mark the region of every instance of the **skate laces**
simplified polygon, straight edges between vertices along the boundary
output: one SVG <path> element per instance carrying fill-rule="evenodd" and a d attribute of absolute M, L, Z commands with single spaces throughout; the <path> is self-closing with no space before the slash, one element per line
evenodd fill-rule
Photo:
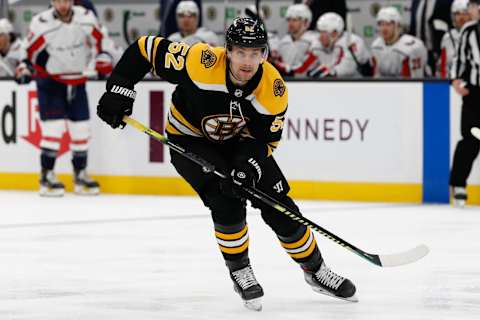
<path fill-rule="evenodd" d="M 323 263 L 322 264 L 320 268 L 314 275 L 317 280 L 324 285 L 335 290 L 339 289 L 338 288 L 343 282 L 345 278 L 339 275 L 338 275 L 332 271 Z"/>
<path fill-rule="evenodd" d="M 231 273 L 236 282 L 242 289 L 246 289 L 254 285 L 257 285 L 258 283 L 254 276 L 253 271 L 250 265 L 246 267 Z"/>

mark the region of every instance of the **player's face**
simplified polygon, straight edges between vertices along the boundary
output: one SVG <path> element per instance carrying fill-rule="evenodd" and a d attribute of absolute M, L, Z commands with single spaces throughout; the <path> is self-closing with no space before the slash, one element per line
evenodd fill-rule
<path fill-rule="evenodd" d="M 183 14 L 183 13 L 177 15 L 177 22 L 179 30 L 183 33 L 185 33 L 190 34 L 195 32 L 197 28 L 198 22 L 198 18 L 196 15 L 190 14 Z"/>
<path fill-rule="evenodd" d="M 297 34 L 301 32 L 303 30 L 305 23 L 302 19 L 298 18 L 289 18 L 287 19 L 288 27 L 288 33 L 291 34 Z"/>
<path fill-rule="evenodd" d="M 394 40 L 394 39 L 396 35 L 396 24 L 393 22 L 382 21 L 378 22 L 378 28 L 380 35 L 384 40 L 384 41 L 388 43 Z"/>
<path fill-rule="evenodd" d="M 460 11 L 462 12 L 458 12 L 454 13 L 453 18 L 454 21 L 453 22 L 454 26 L 459 29 L 462 28 L 463 25 L 470 20 L 470 14 L 467 12 L 469 11 Z"/>
<path fill-rule="evenodd" d="M 469 3 L 468 8 L 468 12 L 472 20 L 479 20 L 480 16 L 479 10 L 480 8 L 478 4 L 474 3 Z"/>
<path fill-rule="evenodd" d="M 9 35 L 5 33 L 1 33 L 0 36 L 0 52 L 4 54 L 6 54 L 9 48 L 10 44 L 10 37 Z"/>
<path fill-rule="evenodd" d="M 69 15 L 73 5 L 73 0 L 52 0 L 52 4 L 54 8 L 58 13 L 61 17 L 65 17 Z"/>
<path fill-rule="evenodd" d="M 320 37 L 319 35 L 320 42 L 324 48 L 330 48 L 331 45 L 333 41 L 332 42 L 332 37 L 330 33 L 327 31 L 320 31 L 319 33 Z"/>
<path fill-rule="evenodd" d="M 233 47 L 231 51 L 229 51 L 230 69 L 234 77 L 237 80 L 245 82 L 249 80 L 254 76 L 258 69 L 263 59 L 263 50 L 260 48 L 253 48 Z"/>

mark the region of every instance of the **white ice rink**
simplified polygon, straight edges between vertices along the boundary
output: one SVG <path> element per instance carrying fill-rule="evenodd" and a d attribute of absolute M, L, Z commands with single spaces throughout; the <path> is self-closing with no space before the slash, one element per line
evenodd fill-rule
<path fill-rule="evenodd" d="M 364 250 L 375 253 L 390 253 L 407 249 L 423 242 L 432 250 L 427 257 L 411 265 L 387 269 L 372 265 L 321 236 L 317 235 L 326 262 L 335 271 L 353 280 L 358 290 L 359 303 L 349 303 L 317 294 L 304 282 L 301 270 L 286 254 L 271 231 L 263 222 L 257 211 L 249 210 L 248 218 L 250 230 L 250 256 L 257 278 L 264 288 L 263 311 L 259 313 L 245 309 L 234 290 L 215 240 L 209 213 L 196 198 L 186 198 L 104 195 L 97 197 L 78 197 L 71 195 L 58 199 L 46 199 L 29 192 L 0 192 L 0 319 L 57 320 L 86 319 L 90 320 L 199 319 L 302 319 L 341 320 L 480 319 L 480 207 L 471 207 L 461 210 L 445 206 L 373 204 L 361 203 L 299 202 L 304 215 Z"/>

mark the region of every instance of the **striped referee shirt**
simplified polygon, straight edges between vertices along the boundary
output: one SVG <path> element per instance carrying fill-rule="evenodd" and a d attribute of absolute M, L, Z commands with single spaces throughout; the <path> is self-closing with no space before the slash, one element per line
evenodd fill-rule
<path fill-rule="evenodd" d="M 451 72 L 451 79 L 462 79 L 469 84 L 475 86 L 480 86 L 480 26 L 478 21 L 470 21 L 464 25 L 461 31 L 460 39 L 456 57 L 454 58 L 453 65 Z"/>

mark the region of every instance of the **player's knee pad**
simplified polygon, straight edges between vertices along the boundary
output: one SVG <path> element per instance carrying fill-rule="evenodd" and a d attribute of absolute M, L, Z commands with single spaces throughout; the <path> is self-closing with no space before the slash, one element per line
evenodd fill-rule
<path fill-rule="evenodd" d="M 285 214 L 279 211 L 271 206 L 267 205 L 262 205 L 258 208 L 261 210 L 261 215 L 263 219 L 272 229 L 277 235 L 282 236 L 290 236 L 302 228 L 303 231 L 305 227 Z M 287 207 L 298 212 L 298 208 L 292 199 L 288 196 L 285 196 L 279 200 L 279 201 Z"/>
<path fill-rule="evenodd" d="M 88 121 L 68 121 L 69 132 L 71 137 L 70 147 L 72 151 L 77 152 L 87 151 L 89 143 L 90 135 L 90 127 Z"/>
<path fill-rule="evenodd" d="M 59 119 L 57 120 L 51 120 L 41 121 L 42 137 L 40 144 L 40 147 L 43 148 L 58 151 L 60 148 L 61 139 L 64 133 L 66 128 L 64 119 Z"/>
<path fill-rule="evenodd" d="M 213 181 L 207 185 L 204 192 L 202 192 L 201 197 L 205 205 L 210 209 L 214 223 L 227 226 L 242 223 L 246 217 L 246 203 L 244 200 L 240 199 L 231 198 L 224 195 L 219 191 L 218 181 Z"/>

